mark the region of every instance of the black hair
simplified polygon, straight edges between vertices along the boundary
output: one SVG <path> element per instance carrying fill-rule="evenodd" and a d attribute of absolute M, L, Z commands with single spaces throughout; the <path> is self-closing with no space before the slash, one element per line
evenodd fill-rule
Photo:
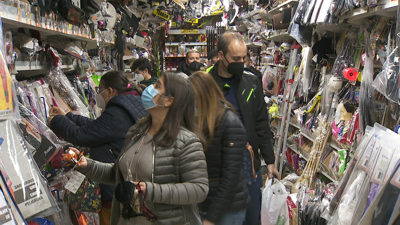
<path fill-rule="evenodd" d="M 218 57 L 218 49 L 215 49 L 211 51 L 208 55 L 208 60 L 212 60 L 212 58 L 217 57 Z"/>
<path fill-rule="evenodd" d="M 242 35 L 236 32 L 227 32 L 220 36 L 218 40 L 217 45 L 218 52 L 221 51 L 225 54 L 227 54 L 228 48 L 230 44 L 234 41 L 240 41 L 244 42 L 244 39 Z"/>
<path fill-rule="evenodd" d="M 143 70 L 148 69 L 148 73 L 151 74 L 152 69 L 150 61 L 148 59 L 141 57 L 143 58 L 140 58 L 134 61 L 131 67 L 131 68 L 132 73 L 134 71 L 138 68 L 140 69 L 138 70 L 145 71 Z"/>
<path fill-rule="evenodd" d="M 119 94 L 135 90 L 140 94 L 143 92 L 143 89 L 135 83 L 133 81 L 129 80 L 125 73 L 120 71 L 111 71 L 104 74 L 101 78 L 101 84 L 107 88 L 111 87 L 114 90 Z"/>

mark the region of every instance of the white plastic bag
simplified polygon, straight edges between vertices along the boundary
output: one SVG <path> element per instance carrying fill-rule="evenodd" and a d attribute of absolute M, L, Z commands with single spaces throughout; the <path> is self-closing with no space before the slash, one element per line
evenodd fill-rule
<path fill-rule="evenodd" d="M 278 180 L 274 183 L 272 179 L 267 179 L 262 195 L 261 216 L 261 225 L 289 225 L 289 215 L 287 205 L 287 198 L 289 194 L 286 190 L 284 185 Z"/>

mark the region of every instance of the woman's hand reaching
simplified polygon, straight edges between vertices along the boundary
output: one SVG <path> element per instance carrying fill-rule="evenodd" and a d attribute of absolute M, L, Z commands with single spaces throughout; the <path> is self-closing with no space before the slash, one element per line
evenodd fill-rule
<path fill-rule="evenodd" d="M 63 161 L 67 164 L 75 164 L 74 160 L 75 161 L 77 161 L 77 162 L 74 168 L 75 169 L 79 170 L 87 167 L 87 161 L 86 157 L 82 154 L 75 148 L 70 147 L 63 155 Z"/>
<path fill-rule="evenodd" d="M 53 106 L 50 111 L 50 116 L 53 117 L 57 115 L 64 115 L 64 116 L 66 115 L 65 111 L 58 107 Z"/>

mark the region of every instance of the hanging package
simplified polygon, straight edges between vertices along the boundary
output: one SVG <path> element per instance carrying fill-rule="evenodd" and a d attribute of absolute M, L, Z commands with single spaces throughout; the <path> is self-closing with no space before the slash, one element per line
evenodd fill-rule
<path fill-rule="evenodd" d="M 396 102 L 399 100 L 399 82 L 398 77 L 399 77 L 396 70 L 396 66 L 394 63 L 395 52 L 396 52 L 398 47 L 397 46 L 387 58 L 383 66 L 382 70 L 376 77 L 372 84 L 372 85 L 378 92 L 382 94 L 391 101 Z"/>
<path fill-rule="evenodd" d="M 58 209 L 44 179 L 41 175 L 29 151 L 25 148 L 23 138 L 20 136 L 15 123 L 7 120 L 0 122 L 0 134 L 2 141 L 0 148 L 0 158 L 4 165 L 12 183 L 12 191 L 15 197 L 15 201 L 25 218 L 29 218 L 36 216 L 50 215 L 56 212 Z"/>

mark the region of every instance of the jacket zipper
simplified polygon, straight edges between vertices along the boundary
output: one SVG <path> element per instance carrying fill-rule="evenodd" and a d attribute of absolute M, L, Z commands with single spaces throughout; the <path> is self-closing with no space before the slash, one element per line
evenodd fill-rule
<path fill-rule="evenodd" d="M 154 183 L 154 173 L 155 169 L 154 171 L 155 165 L 155 144 L 153 139 L 152 143 L 153 141 L 153 159 L 152 174 L 152 183 Z"/>
<path fill-rule="evenodd" d="M 83 194 L 80 199 L 77 205 L 78 208 L 81 204 L 84 198 L 84 197 L 89 185 L 89 180 L 87 180 L 87 181 L 84 188 Z"/>

